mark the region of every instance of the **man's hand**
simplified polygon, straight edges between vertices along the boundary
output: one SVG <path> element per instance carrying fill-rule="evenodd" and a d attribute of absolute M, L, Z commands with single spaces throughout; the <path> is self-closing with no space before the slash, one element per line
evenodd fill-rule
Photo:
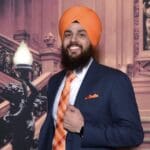
<path fill-rule="evenodd" d="M 80 131 L 82 127 L 83 125 L 84 127 L 84 120 L 83 116 L 80 111 L 80 110 L 73 106 L 74 105 L 69 105 L 68 104 L 67 109 L 64 116 L 64 128 L 69 131 L 72 132 L 80 133 Z"/>

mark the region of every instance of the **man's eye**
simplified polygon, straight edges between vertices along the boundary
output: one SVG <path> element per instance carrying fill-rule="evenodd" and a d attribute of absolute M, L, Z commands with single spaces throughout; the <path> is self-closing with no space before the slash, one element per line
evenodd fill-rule
<path fill-rule="evenodd" d="M 83 33 L 78 34 L 81 36 L 79 37 L 83 37 L 87 36 Z"/>
<path fill-rule="evenodd" d="M 66 33 L 65 32 L 64 37 L 70 37 L 71 35 L 71 33 Z"/>

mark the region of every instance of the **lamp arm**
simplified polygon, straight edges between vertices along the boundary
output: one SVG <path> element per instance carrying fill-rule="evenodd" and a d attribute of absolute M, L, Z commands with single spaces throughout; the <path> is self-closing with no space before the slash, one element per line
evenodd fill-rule
<path fill-rule="evenodd" d="M 38 91 L 34 85 L 28 80 L 25 81 L 29 88 L 30 88 L 31 94 L 33 94 L 33 96 L 37 96 L 38 95 Z"/>

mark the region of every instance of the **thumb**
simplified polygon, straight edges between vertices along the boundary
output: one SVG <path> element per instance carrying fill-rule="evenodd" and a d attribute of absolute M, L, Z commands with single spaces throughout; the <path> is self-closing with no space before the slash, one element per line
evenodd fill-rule
<path fill-rule="evenodd" d="M 69 104 L 67 108 L 69 110 L 73 112 L 76 111 L 76 107 L 74 107 L 74 106 Z"/>

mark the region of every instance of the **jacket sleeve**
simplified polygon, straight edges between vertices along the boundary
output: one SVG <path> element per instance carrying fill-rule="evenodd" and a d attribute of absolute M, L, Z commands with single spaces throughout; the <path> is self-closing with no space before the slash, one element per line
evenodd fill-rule
<path fill-rule="evenodd" d="M 126 147 L 133 147 L 138 145 L 142 143 L 143 141 L 143 130 L 141 124 L 138 110 L 137 106 L 133 89 L 130 81 L 126 75 L 120 75 L 118 76 L 113 80 L 109 104 L 110 104 L 110 110 L 112 119 L 112 123 L 108 125 L 104 125 L 102 124 L 97 126 L 92 124 L 93 123 L 85 122 L 85 124 L 84 131 L 82 139 L 82 146 L 85 147 L 111 147 L 115 148 Z"/>

